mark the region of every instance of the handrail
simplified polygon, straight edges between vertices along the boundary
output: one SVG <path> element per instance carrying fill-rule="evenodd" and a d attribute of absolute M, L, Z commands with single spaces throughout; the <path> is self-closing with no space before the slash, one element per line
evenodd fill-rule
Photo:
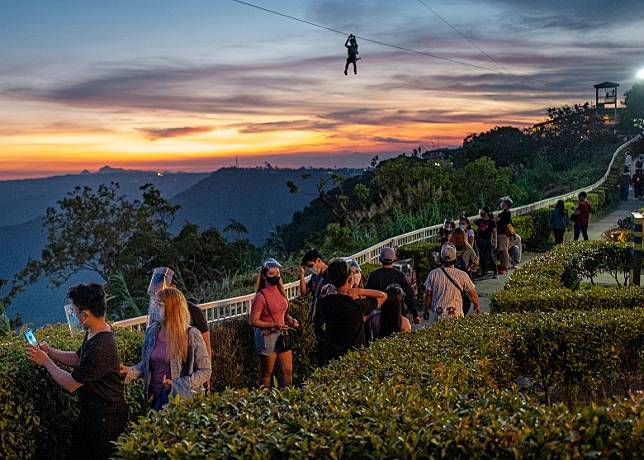
<path fill-rule="evenodd" d="M 419 229 L 387 239 L 368 248 L 351 255 L 350 258 L 357 260 L 360 264 L 377 261 L 381 248 L 389 246 L 395 248 L 416 242 L 432 240 L 437 236 L 442 224 L 432 226 Z M 204 312 L 208 323 L 215 323 L 220 321 L 248 315 L 255 293 L 210 302 L 198 305 Z M 639 135 L 616 148 L 608 167 L 603 177 L 593 184 L 589 186 L 554 197 L 548 198 L 512 209 L 514 215 L 525 215 L 535 210 L 548 207 L 559 200 L 577 196 L 582 191 L 592 191 L 601 186 L 609 176 L 615 160 L 620 153 L 634 142 L 640 139 Z M 114 327 L 127 327 L 139 330 L 147 323 L 147 315 L 114 322 Z M 287 296 L 289 300 L 299 297 L 299 280 L 285 285 Z M 478 216 L 471 216 L 469 220 L 474 220 Z"/>

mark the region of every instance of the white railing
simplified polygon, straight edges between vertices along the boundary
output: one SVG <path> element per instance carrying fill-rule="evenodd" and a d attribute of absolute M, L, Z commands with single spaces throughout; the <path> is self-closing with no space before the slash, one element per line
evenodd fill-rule
<path fill-rule="evenodd" d="M 419 241 L 430 241 L 435 240 L 442 224 L 439 224 L 420 229 L 390 238 L 350 256 L 361 264 L 377 261 L 379 255 L 382 248 L 387 247 L 395 248 Z M 248 315 L 255 293 L 201 304 L 199 306 L 204 312 L 208 323 L 213 323 L 232 318 Z M 601 186 L 609 176 L 615 160 L 630 144 L 640 139 L 640 135 L 623 144 L 616 150 L 612 157 L 608 168 L 603 177 L 592 185 L 554 197 L 549 198 L 533 203 L 512 209 L 513 215 L 524 215 L 538 209 L 550 207 L 559 200 L 577 196 L 582 191 L 592 191 Z M 115 322 L 113 326 L 140 329 L 147 323 L 147 315 L 137 317 Z M 290 300 L 300 296 L 299 280 L 285 285 L 287 295 Z M 475 219 L 479 216 L 471 216 L 470 221 Z"/>

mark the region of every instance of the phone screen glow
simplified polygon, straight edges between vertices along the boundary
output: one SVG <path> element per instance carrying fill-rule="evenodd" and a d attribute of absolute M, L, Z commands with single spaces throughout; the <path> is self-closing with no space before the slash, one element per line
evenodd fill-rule
<path fill-rule="evenodd" d="M 31 345 L 36 346 L 38 345 L 38 343 L 31 329 L 26 330 L 24 333 L 25 338 Z"/>

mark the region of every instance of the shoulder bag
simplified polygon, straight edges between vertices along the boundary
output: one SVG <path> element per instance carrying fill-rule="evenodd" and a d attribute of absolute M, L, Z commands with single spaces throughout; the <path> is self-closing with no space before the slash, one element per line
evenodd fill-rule
<path fill-rule="evenodd" d="M 280 331 L 280 336 L 277 340 L 276 348 L 279 343 L 281 349 L 284 351 L 289 351 L 294 349 L 296 340 L 295 330 L 289 327 L 286 331 Z M 277 323 L 271 311 L 268 300 L 266 296 L 262 290 L 258 291 L 261 293 L 265 300 L 267 310 L 273 322 L 277 324 Z M 288 313 L 288 307 L 285 313 L 285 317 Z"/>
<path fill-rule="evenodd" d="M 461 287 L 454 280 L 447 272 L 444 267 L 441 267 L 441 270 L 449 280 L 459 291 L 461 295 L 462 299 L 462 305 L 463 313 L 465 316 L 469 312 L 471 305 L 471 301 L 469 297 Z"/>

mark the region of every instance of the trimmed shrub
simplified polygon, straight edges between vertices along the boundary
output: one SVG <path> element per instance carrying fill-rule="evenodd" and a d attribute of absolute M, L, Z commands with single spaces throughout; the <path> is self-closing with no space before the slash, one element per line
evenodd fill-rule
<path fill-rule="evenodd" d="M 586 278 L 593 280 L 600 272 L 608 272 L 612 274 L 618 283 L 620 274 L 626 277 L 630 268 L 631 260 L 631 245 L 624 243 L 601 241 L 577 241 L 559 245 L 548 252 L 527 262 L 512 274 L 505 289 L 512 289 L 516 287 L 530 287 L 534 288 L 547 287 L 566 287 L 572 289 L 577 288 L 582 280 Z"/>
<path fill-rule="evenodd" d="M 628 278 L 631 261 L 631 245 L 623 243 L 601 241 L 568 242 L 530 261 L 513 273 L 504 289 L 493 294 L 491 300 L 491 311 L 496 312 L 507 312 L 564 309 L 633 308 L 644 306 L 644 288 L 636 286 L 622 287 Z M 618 287 L 605 287 L 593 286 L 589 289 L 579 289 L 581 282 L 588 278 L 594 285 L 594 279 L 601 273 L 611 273 Z"/>
<path fill-rule="evenodd" d="M 28 360 L 24 339 L 20 336 L 13 335 L 0 338 L 0 431 L 0 458 L 65 458 L 71 436 L 71 425 L 78 415 L 78 406 L 77 397 L 69 393 L 53 381 L 45 369 L 35 365 Z M 36 333 L 39 340 L 45 340 L 53 347 L 65 350 L 77 350 L 82 342 L 82 336 L 71 337 L 66 325 L 58 325 L 40 329 Z M 121 357 L 128 358 L 140 353 L 142 336 L 134 332 L 118 329 L 115 334 Z M 128 387 L 126 395 L 132 421 L 144 412 L 142 384 L 133 384 Z"/>
<path fill-rule="evenodd" d="M 546 314 L 502 314 L 440 322 L 433 327 L 411 334 L 400 334 L 353 353 L 316 372 L 302 389 L 279 391 L 230 391 L 176 404 L 141 421 L 118 441 L 119 458 L 435 458 L 439 457 L 478 458 L 576 458 L 598 456 L 634 458 L 641 452 L 641 430 L 644 419 L 644 394 L 604 399 L 602 393 L 617 395 L 621 389 L 640 385 L 644 340 L 644 317 L 641 310 L 612 310 L 600 312 L 557 312 Z M 543 405 L 541 381 L 545 381 L 548 398 L 567 401 Z M 589 405 L 583 403 L 588 396 L 596 402 Z"/>
<path fill-rule="evenodd" d="M 524 287 L 496 292 L 491 298 L 491 311 L 496 313 L 501 312 L 542 311 L 566 309 L 635 308 L 644 306 L 644 287 L 633 286 L 620 289 L 605 287 L 596 287 L 575 291 L 564 288 L 554 288 L 541 290 L 530 287 Z"/>

